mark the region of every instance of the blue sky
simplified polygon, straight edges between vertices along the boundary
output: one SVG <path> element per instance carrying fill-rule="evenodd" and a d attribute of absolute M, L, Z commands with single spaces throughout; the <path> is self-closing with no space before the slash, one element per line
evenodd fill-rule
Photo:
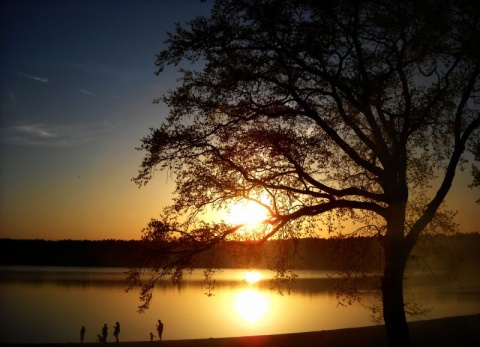
<path fill-rule="evenodd" d="M 130 180 L 136 174 L 142 155 L 135 149 L 151 127 L 158 126 L 168 111 L 163 104 L 152 104 L 153 100 L 175 86 L 177 76 L 173 68 L 155 77 L 154 56 L 162 49 L 167 31 L 172 31 L 175 22 L 183 22 L 198 14 L 208 14 L 211 3 L 198 0 L 55 0 L 9 0 L 1 2 L 1 41 L 0 200 L 0 237 L 59 239 L 139 239 L 142 228 L 170 201 L 172 189 L 171 179 L 162 174 L 141 190 Z M 451 205 L 460 211 L 458 219 L 463 231 L 480 231 L 480 205 L 475 204 L 479 191 L 459 189 L 467 184 L 467 176 L 459 174 L 449 198 Z"/>
<path fill-rule="evenodd" d="M 139 238 L 141 230 L 169 199 L 172 187 L 168 179 L 158 179 L 146 188 L 139 189 L 129 180 L 136 174 L 142 155 L 135 149 L 150 128 L 159 125 L 168 110 L 162 105 L 153 104 L 152 100 L 174 86 L 177 77 L 172 69 L 159 77 L 155 76 L 154 56 L 162 49 L 167 31 L 172 30 L 175 22 L 188 20 L 199 14 L 208 14 L 210 5 L 199 0 L 164 1 L 132 0 L 76 0 L 14 0 L 1 3 L 1 36 L 0 211 L 0 236 L 17 238 L 86 239 L 118 238 L 123 239 Z"/>

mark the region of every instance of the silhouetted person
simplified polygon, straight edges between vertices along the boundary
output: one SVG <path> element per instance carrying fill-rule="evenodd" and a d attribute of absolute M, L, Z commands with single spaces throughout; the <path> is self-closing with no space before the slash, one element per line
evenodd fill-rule
<path fill-rule="evenodd" d="M 162 337 L 164 326 L 161 320 L 158 320 L 157 329 L 159 340 L 162 340 Z"/>
<path fill-rule="evenodd" d="M 120 332 L 120 326 L 119 322 L 116 322 L 115 326 L 114 327 L 114 333 L 113 333 L 115 337 L 117 344 L 119 341 L 118 336 Z"/>
<path fill-rule="evenodd" d="M 153 340 L 154 336 L 152 332 L 150 332 L 150 341 L 153 342 Z"/>
<path fill-rule="evenodd" d="M 81 343 L 83 343 L 86 329 L 84 328 L 86 327 L 82 326 L 80 332 Z"/>
<path fill-rule="evenodd" d="M 102 335 L 98 334 L 97 336 L 97 340 L 95 341 L 102 343 L 106 343 L 106 341 L 104 337 Z"/>
<path fill-rule="evenodd" d="M 108 334 L 108 328 L 106 323 L 105 323 L 102 329 L 102 336 L 105 343 L 106 343 Z"/>

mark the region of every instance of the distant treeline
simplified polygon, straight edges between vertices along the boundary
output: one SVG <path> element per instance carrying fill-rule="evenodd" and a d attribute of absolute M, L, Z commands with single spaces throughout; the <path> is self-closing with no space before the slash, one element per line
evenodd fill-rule
<path fill-rule="evenodd" d="M 139 250 L 141 246 L 141 241 L 105 240 L 99 241 L 83 240 L 79 241 L 75 240 L 62 240 L 58 241 L 38 240 L 0 239 L 0 265 L 7 265 L 51 266 L 108 267 L 128 267 L 133 266 L 139 263 Z"/>
<path fill-rule="evenodd" d="M 243 268 L 247 267 L 268 268 L 283 266 L 290 268 L 333 270 L 353 267 L 358 270 L 378 270 L 382 268 L 382 249 L 378 243 L 378 239 L 366 238 L 354 238 L 352 239 L 300 239 L 292 241 L 269 241 L 262 245 L 251 248 L 240 247 L 234 243 L 225 244 L 196 258 L 195 267 Z M 134 267 L 142 265 L 148 253 L 156 250 L 152 245 L 140 240 L 104 240 L 100 241 L 84 240 L 62 240 L 58 241 L 36 240 L 0 239 L 0 265 L 52 266 L 93 267 Z M 424 237 L 420 239 L 414 251 L 410 265 L 422 267 L 426 264 L 430 267 L 460 266 L 465 267 L 480 267 L 480 233 L 471 233 L 452 236 L 442 236 Z M 278 255 L 288 255 L 283 258 Z"/>

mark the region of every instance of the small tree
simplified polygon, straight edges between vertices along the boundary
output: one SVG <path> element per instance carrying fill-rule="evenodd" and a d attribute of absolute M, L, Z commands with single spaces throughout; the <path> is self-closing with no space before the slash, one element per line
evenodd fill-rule
<path fill-rule="evenodd" d="M 381 282 L 383 313 L 389 346 L 411 346 L 405 314 L 402 282 L 407 261 L 420 235 L 432 229 L 458 168 L 466 164 L 468 150 L 479 153 L 480 30 L 479 7 L 471 2 L 447 0 L 393 1 L 219 0 L 214 3 L 210 17 L 198 17 L 184 26 L 178 25 L 166 42 L 169 46 L 157 56 L 158 75 L 168 66 L 185 61 L 193 63 L 189 68 L 180 68 L 181 84 L 161 99 L 170 107 L 170 114 L 163 124 L 142 140 L 141 150 L 146 152 L 135 182 L 142 186 L 150 180 L 155 169 L 171 170 L 176 180 L 176 197 L 159 220 L 153 220 L 143 234 L 152 249 L 146 266 L 154 270 L 141 291 L 142 308 L 148 307 L 155 281 L 170 275 L 174 281 L 181 279 L 183 269 L 190 267 L 196 255 L 230 239 L 250 245 L 270 239 L 291 239 L 313 234 L 335 221 L 341 224 L 348 218 L 371 232 L 383 248 L 384 266 Z M 250 232 L 240 232 L 244 225 L 233 225 L 220 221 L 207 223 L 198 217 L 205 211 L 222 209 L 239 200 L 253 201 L 264 207 L 269 216 Z M 141 269 L 132 269 L 129 279 L 132 285 L 139 284 Z"/>

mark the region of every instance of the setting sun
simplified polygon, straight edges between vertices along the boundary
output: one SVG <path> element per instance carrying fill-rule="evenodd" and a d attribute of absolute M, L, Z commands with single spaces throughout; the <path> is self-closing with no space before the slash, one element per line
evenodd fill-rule
<path fill-rule="evenodd" d="M 243 203 L 239 203 L 233 204 L 225 214 L 224 217 L 227 223 L 236 225 L 241 224 L 253 225 L 257 224 L 268 217 L 268 211 L 263 207 L 260 204 L 250 201 Z"/>

